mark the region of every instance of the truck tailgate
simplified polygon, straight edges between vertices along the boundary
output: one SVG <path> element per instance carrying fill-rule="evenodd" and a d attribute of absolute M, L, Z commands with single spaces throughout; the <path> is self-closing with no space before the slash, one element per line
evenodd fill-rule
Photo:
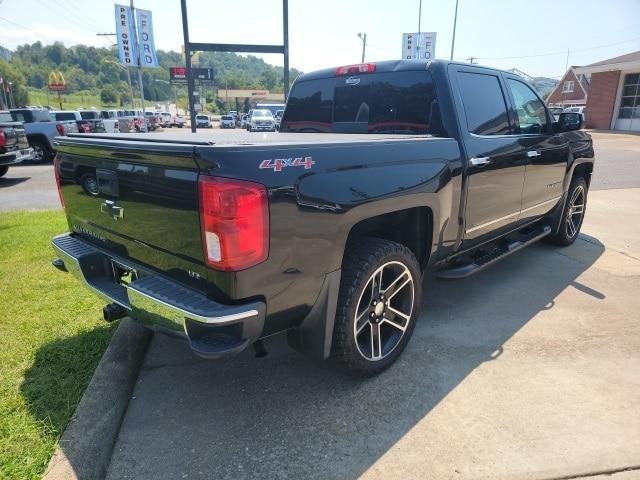
<path fill-rule="evenodd" d="M 201 244 L 197 181 L 198 168 L 194 158 L 194 144 L 163 143 L 92 137 L 82 137 L 60 137 L 56 165 L 60 179 L 61 190 L 70 229 L 78 235 L 103 249 L 155 268 L 176 279 L 190 283 L 199 276 L 206 278 Z"/>

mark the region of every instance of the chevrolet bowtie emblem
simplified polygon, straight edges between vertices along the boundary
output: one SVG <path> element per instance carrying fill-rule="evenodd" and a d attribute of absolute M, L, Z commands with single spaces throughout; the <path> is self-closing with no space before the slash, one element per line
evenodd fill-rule
<path fill-rule="evenodd" d="M 122 219 L 124 214 L 124 208 L 116 205 L 114 201 L 106 200 L 101 205 L 101 212 L 105 213 L 111 216 L 115 220 Z"/>

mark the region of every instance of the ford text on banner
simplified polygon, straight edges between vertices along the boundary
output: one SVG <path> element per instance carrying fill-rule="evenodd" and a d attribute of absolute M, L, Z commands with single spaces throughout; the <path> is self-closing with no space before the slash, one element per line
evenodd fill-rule
<path fill-rule="evenodd" d="M 115 9 L 116 31 L 119 56 L 120 63 L 124 65 L 131 66 L 137 65 L 136 43 L 135 39 L 133 17 L 130 7 L 116 4 Z"/>
<path fill-rule="evenodd" d="M 402 43 L 402 59 L 407 60 L 433 60 L 435 57 L 435 52 L 436 32 L 422 32 L 420 33 L 404 33 Z"/>
<path fill-rule="evenodd" d="M 141 54 L 140 61 L 142 67 L 159 67 L 154 41 L 152 18 L 152 11 L 136 9 L 137 25 L 137 29 L 139 41 L 139 46 Z"/>

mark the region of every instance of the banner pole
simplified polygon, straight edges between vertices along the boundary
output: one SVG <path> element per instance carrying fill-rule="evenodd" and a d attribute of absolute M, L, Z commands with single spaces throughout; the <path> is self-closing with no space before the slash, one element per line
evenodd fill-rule
<path fill-rule="evenodd" d="M 138 38 L 134 0 L 130 0 L 130 4 L 132 15 L 132 25 L 134 36 L 135 43 L 136 47 L 136 58 L 138 70 L 138 79 L 140 91 L 141 105 L 143 118 L 142 120 L 142 124 L 144 127 L 144 131 L 147 131 L 146 118 L 145 106 L 144 91 L 142 79 L 141 54 Z"/>

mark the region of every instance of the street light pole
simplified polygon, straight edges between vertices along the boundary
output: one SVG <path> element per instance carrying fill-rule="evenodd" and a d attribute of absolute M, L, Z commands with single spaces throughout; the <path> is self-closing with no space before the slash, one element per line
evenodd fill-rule
<path fill-rule="evenodd" d="M 453 60 L 455 42 L 456 30 L 457 23 L 458 5 L 458 0 L 456 0 L 455 12 L 454 17 L 453 34 L 452 38 L 451 47 L 450 60 Z"/>
<path fill-rule="evenodd" d="M 358 39 L 359 37 L 362 41 L 362 54 L 361 63 L 363 63 L 365 62 L 365 58 L 366 42 L 367 34 L 365 33 L 358 33 Z"/>

